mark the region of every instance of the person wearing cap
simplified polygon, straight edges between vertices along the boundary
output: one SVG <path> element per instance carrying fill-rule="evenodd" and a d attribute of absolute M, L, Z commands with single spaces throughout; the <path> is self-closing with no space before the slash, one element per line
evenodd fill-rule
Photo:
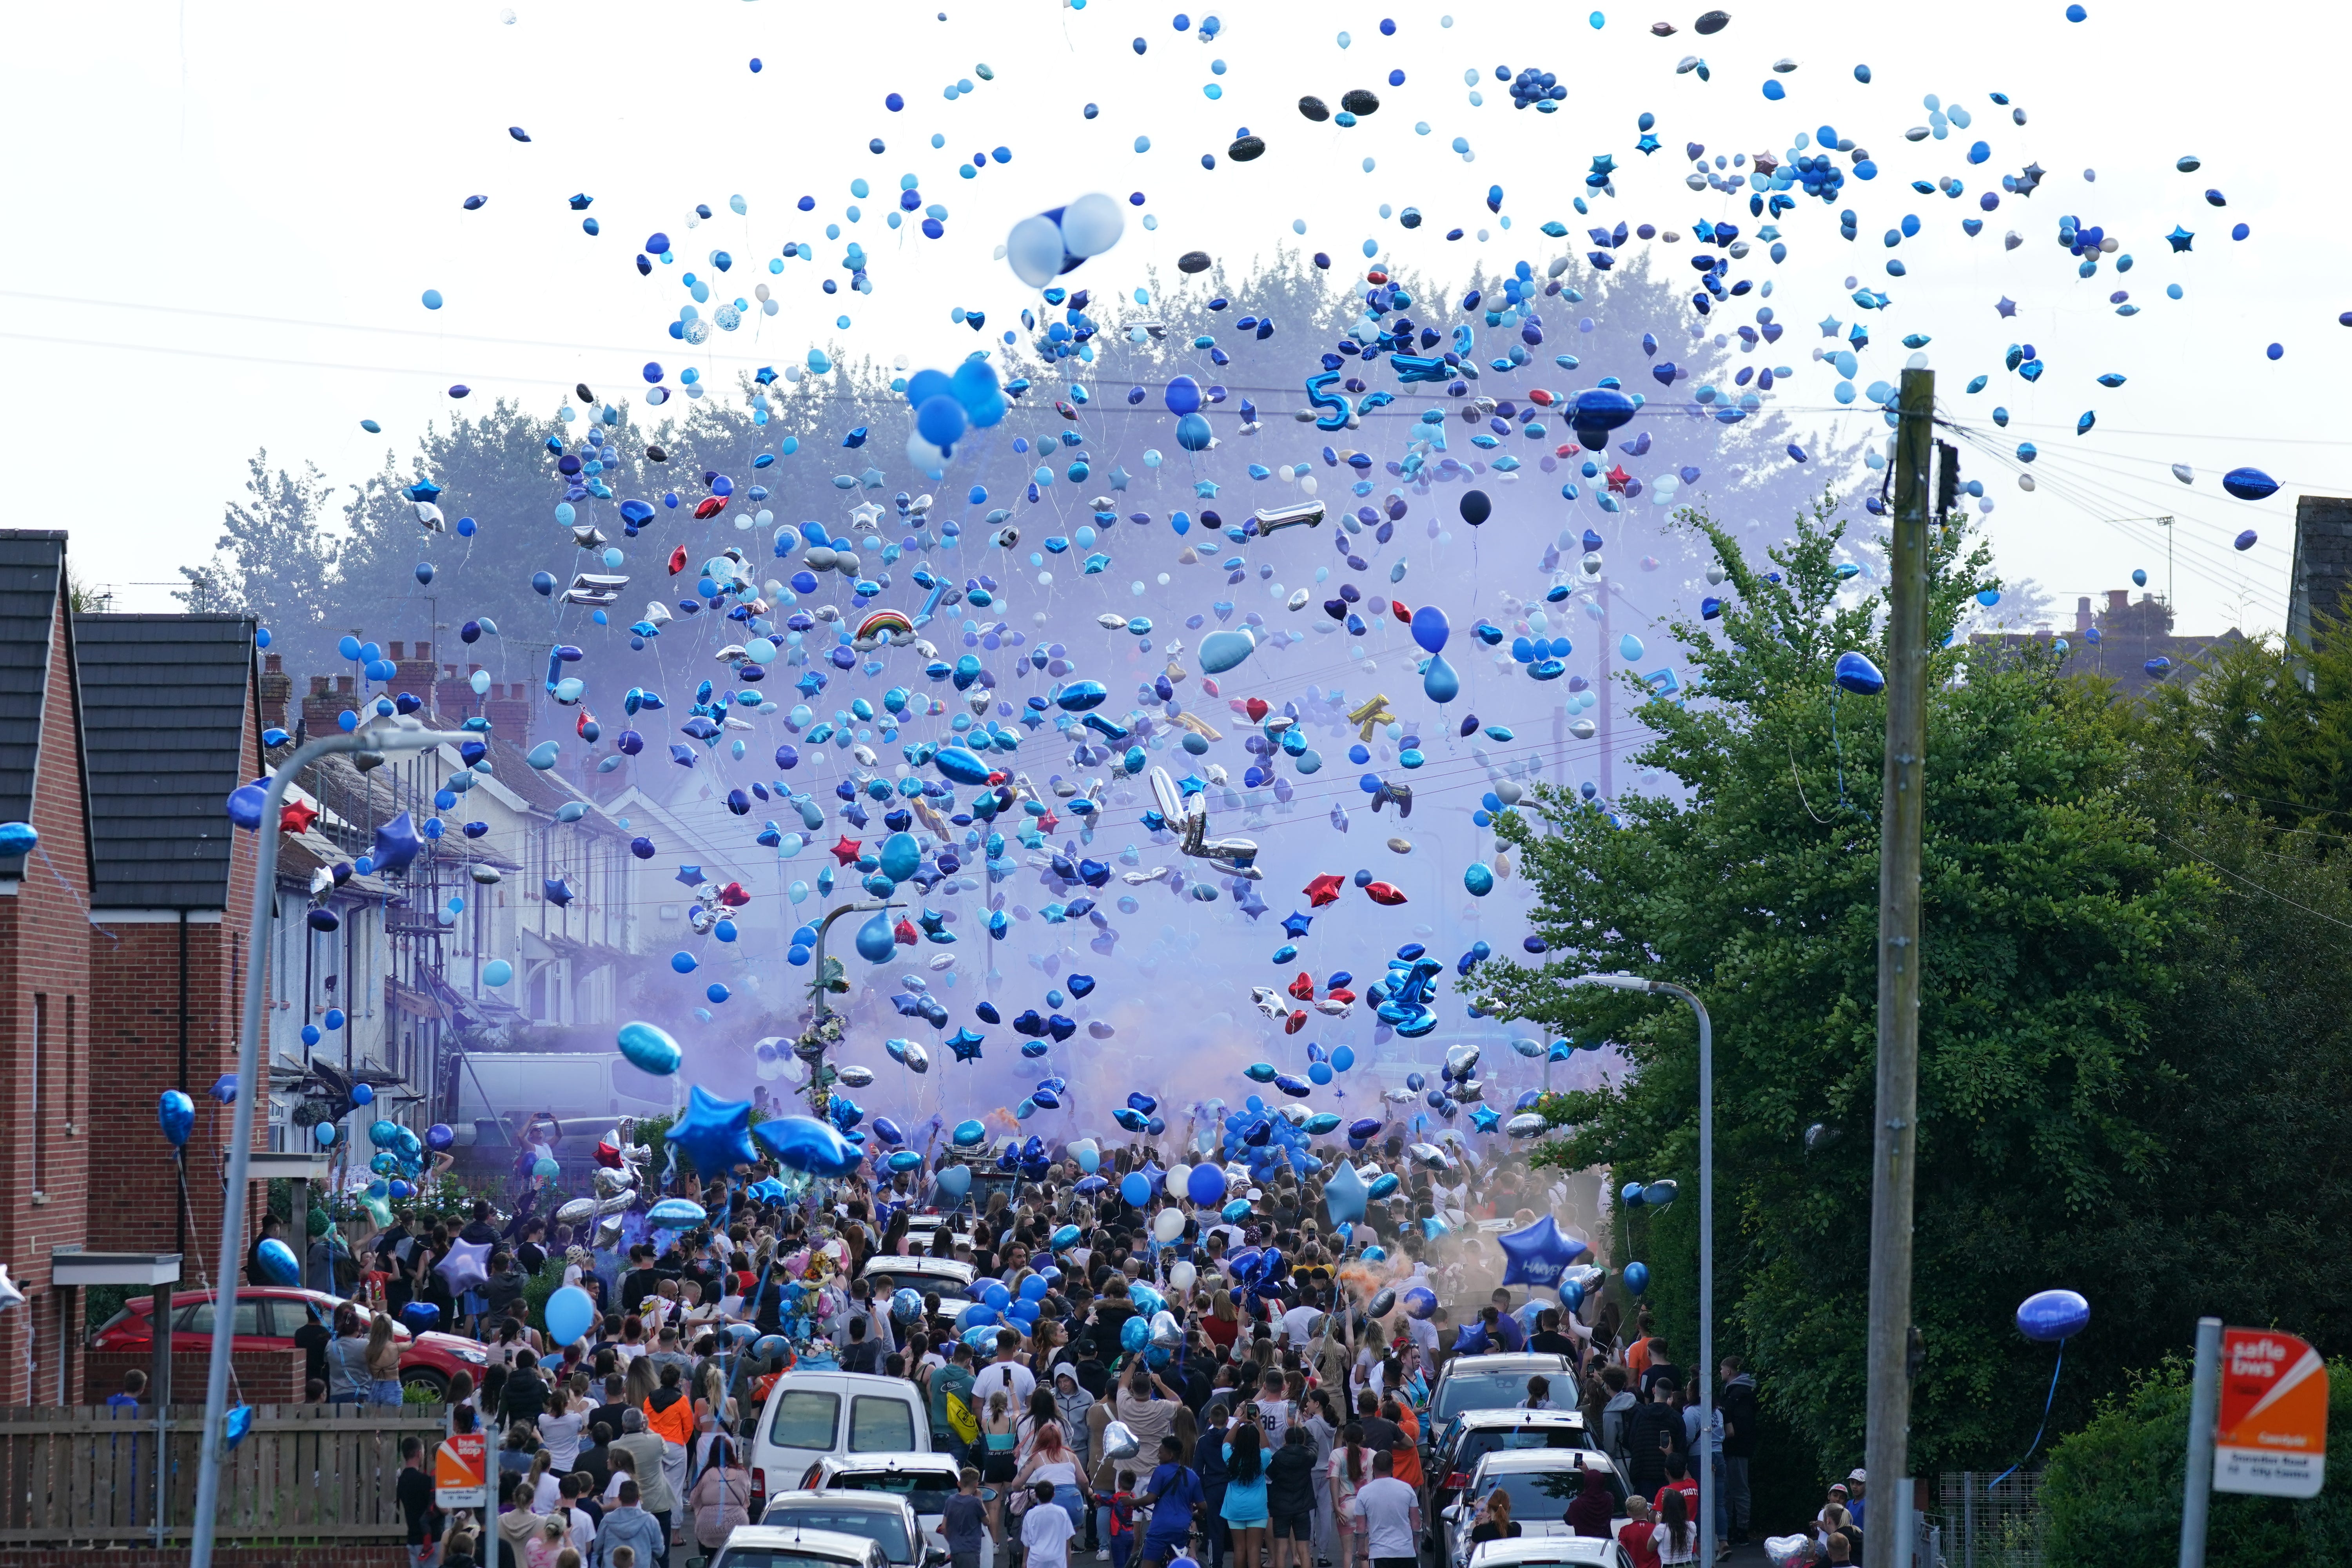
<path fill-rule="evenodd" d="M 1846 1489 L 1848 1494 L 1846 1507 L 1853 1524 L 1857 1531 L 1866 1531 L 1866 1469 L 1857 1466 L 1848 1473 Z"/>

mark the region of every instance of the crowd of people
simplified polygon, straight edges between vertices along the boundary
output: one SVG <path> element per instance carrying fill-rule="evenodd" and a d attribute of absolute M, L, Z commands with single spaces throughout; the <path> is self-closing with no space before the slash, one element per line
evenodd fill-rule
<path fill-rule="evenodd" d="M 480 1202 L 458 1238 L 496 1243 L 488 1283 L 440 1304 L 486 1347 L 489 1364 L 446 1391 L 452 1426 L 494 1436 L 501 1560 L 530 1568 L 672 1568 L 674 1552 L 705 1556 L 762 1510 L 740 1449 L 775 1378 L 797 1367 L 909 1379 L 929 1412 L 930 1445 L 964 1467 L 945 1525 L 955 1568 L 978 1568 L 986 1545 L 999 1564 L 1062 1568 L 1079 1552 L 1118 1568 L 1160 1568 L 1188 1555 L 1209 1568 L 1395 1568 L 1421 1560 L 1434 1525 L 1422 1458 L 1431 1391 L 1449 1356 L 1483 1350 L 1553 1352 L 1569 1359 L 1563 1375 L 1529 1381 L 1528 1408 L 1578 1408 L 1625 1489 L 1571 1500 L 1563 1517 L 1579 1534 L 1620 1535 L 1637 1568 L 1664 1568 L 1696 1559 L 1697 1464 L 1713 1466 L 1718 1542 L 1741 1542 L 1751 1526 L 1747 1469 L 1757 1443 L 1756 1384 L 1735 1357 L 1722 1362 L 1711 1429 L 1702 1434 L 1689 1376 L 1646 1310 L 1598 1292 L 1578 1310 L 1525 1314 L 1493 1236 L 1560 1209 L 1567 1194 L 1524 1163 L 1412 1171 L 1359 1222 L 1332 1226 L 1317 1176 L 1271 1172 L 1237 1220 L 1157 1195 L 1140 1211 L 1119 1200 L 1120 1175 L 1160 1167 L 1160 1151 L 1141 1144 L 1103 1152 L 1108 1187 L 1081 1196 L 1076 1163 L 1055 1163 L 1039 1179 L 992 1182 L 945 1221 L 926 1213 L 930 1169 L 856 1176 L 797 1201 L 759 1196 L 767 1167 L 681 1186 L 711 1217 L 696 1229 L 601 1246 L 536 1216 L 529 1195 L 503 1220 Z M 355 1248 L 373 1316 L 349 1305 L 310 1343 L 321 1398 L 356 1403 L 398 1396 L 391 1312 L 431 1295 L 437 1274 L 409 1260 L 442 1247 L 447 1232 L 402 1217 Z M 950 1316 L 916 1258 L 953 1258 L 1036 1309 L 976 1331 Z M 596 1328 L 573 1344 L 549 1345 L 524 1309 L 527 1281 L 551 1269 L 597 1300 Z M 415 1509 L 410 1527 L 420 1564 L 478 1562 L 481 1530 Z M 1859 1561 L 1860 1472 L 1816 1524 L 1823 1561 Z M 1473 1541 L 1520 1532 L 1507 1494 L 1465 1500 Z M 1382 1287 L 1433 1291 L 1435 1310 L 1366 1319 L 1362 1308 Z M 1272 1252 L 1286 1266 L 1237 1291 L 1231 1259 Z M 1163 1243 L 1154 1221 L 1172 1205 L 1183 1229 Z M 1139 1349 L 1131 1319 L 1158 1332 Z"/>

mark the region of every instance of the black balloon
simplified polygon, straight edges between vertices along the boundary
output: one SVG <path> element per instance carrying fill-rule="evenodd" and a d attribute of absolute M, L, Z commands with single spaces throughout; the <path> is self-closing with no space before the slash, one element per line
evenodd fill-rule
<path fill-rule="evenodd" d="M 1482 490 L 1474 489 L 1464 492 L 1459 503 L 1460 514 L 1465 521 L 1474 527 L 1481 525 L 1490 517 L 1492 510 L 1491 499 Z"/>
<path fill-rule="evenodd" d="M 1360 117 L 1367 116 L 1376 112 L 1380 107 L 1380 101 L 1376 94 L 1370 90 L 1360 89 L 1351 90 L 1342 96 L 1341 104 L 1342 109 Z"/>
<path fill-rule="evenodd" d="M 1255 135 L 1240 137 L 1231 143 L 1228 152 L 1229 158 L 1235 163 L 1244 163 L 1254 161 L 1262 155 L 1265 150 L 1265 144 L 1263 139 Z"/>
<path fill-rule="evenodd" d="M 1196 250 L 1187 252 L 1179 258 L 1177 264 L 1180 271 L 1186 274 L 1196 274 L 1206 270 L 1212 264 L 1211 257 L 1204 251 Z"/>
<path fill-rule="evenodd" d="M 1321 122 L 1329 120 L 1330 110 L 1320 99 L 1311 95 L 1305 95 L 1299 100 L 1298 108 L 1303 116 L 1312 121 Z"/>
<path fill-rule="evenodd" d="M 584 382 L 575 384 L 575 394 L 583 404 L 593 404 L 595 400 L 594 395 Z"/>
<path fill-rule="evenodd" d="M 668 458 L 665 449 L 657 445 L 646 447 L 646 456 L 648 460 L 657 463 L 666 462 Z"/>
<path fill-rule="evenodd" d="M 1719 32 L 1727 26 L 1731 18 L 1727 13 L 1718 10 L 1706 12 L 1697 18 L 1694 25 L 1694 30 L 1701 36 L 1711 36 Z"/>

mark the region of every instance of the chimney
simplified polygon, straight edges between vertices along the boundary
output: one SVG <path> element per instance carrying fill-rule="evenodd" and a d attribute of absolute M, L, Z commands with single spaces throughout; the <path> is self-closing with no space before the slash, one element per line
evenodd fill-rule
<path fill-rule="evenodd" d="M 404 658 L 402 643 L 389 644 L 389 657 L 396 668 L 393 686 L 395 694 L 404 691 L 417 697 L 431 707 L 434 697 L 435 667 L 432 661 L 432 645 L 425 640 L 414 644 L 413 652 Z"/>
<path fill-rule="evenodd" d="M 291 678 L 284 673 L 282 655 L 275 653 L 264 654 L 264 668 L 257 680 L 260 723 L 263 729 L 288 728 L 289 721 L 289 707 L 292 687 Z"/>
<path fill-rule="evenodd" d="M 2091 607 L 2092 601 L 2088 595 L 2079 596 L 2075 616 L 2074 630 L 2078 636 L 2087 632 L 2093 626 L 2094 618 Z"/>
<path fill-rule="evenodd" d="M 433 689 L 433 707 L 436 713 L 453 723 L 480 711 L 480 701 L 471 687 L 470 676 L 483 667 L 470 664 L 465 677 L 459 676 L 457 665 L 446 664 L 440 667 L 442 673 Z"/>
<path fill-rule="evenodd" d="M 310 679 L 310 690 L 301 702 L 300 714 L 306 735 L 312 737 L 338 732 L 340 713 L 355 708 L 358 700 L 355 679 L 350 676 L 336 677 L 312 676 Z"/>
<path fill-rule="evenodd" d="M 488 720 L 494 734 L 518 746 L 527 745 L 530 734 L 532 709 L 528 688 L 524 683 L 517 682 L 510 685 L 493 683 L 490 691 L 482 703 L 482 711 Z"/>
<path fill-rule="evenodd" d="M 2122 616 L 2128 613 L 2130 599 L 2129 589 L 2112 589 L 2107 592 L 2108 604 L 2107 614 L 2113 616 Z"/>

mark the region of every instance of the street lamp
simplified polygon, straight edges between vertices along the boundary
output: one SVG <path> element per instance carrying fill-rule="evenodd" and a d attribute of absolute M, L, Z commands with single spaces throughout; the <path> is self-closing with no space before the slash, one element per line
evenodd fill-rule
<path fill-rule="evenodd" d="M 1624 973 L 1594 973 L 1577 977 L 1570 984 L 1604 986 L 1615 990 L 1674 995 L 1686 1003 L 1696 1016 L 1698 1030 L 1699 1114 L 1699 1309 L 1698 1403 L 1700 1440 L 1698 1564 L 1711 1568 L 1715 1551 L 1714 1509 L 1718 1483 L 1704 1448 L 1712 1436 L 1711 1380 L 1714 1369 L 1713 1337 L 1714 1261 L 1713 1257 L 1712 1050 L 1711 1020 L 1697 994 L 1681 985 Z"/>
<path fill-rule="evenodd" d="M 247 938 L 248 973 L 244 994 L 229 1163 L 218 1259 L 222 1280 L 216 1288 L 205 1416 L 201 1431 L 200 1472 L 191 1540 L 191 1568 L 211 1568 L 222 1455 L 222 1436 L 235 1329 L 235 1282 L 244 1249 L 243 1225 L 256 1102 L 268 1094 L 268 1080 L 257 1071 L 258 1038 L 270 944 L 266 941 L 276 906 L 275 873 L 279 838 L 278 817 L 286 793 L 302 769 L 326 754 L 420 750 L 464 743 L 472 735 L 427 730 L 413 716 L 383 719 L 350 733 L 334 733 L 305 743 L 279 764 L 266 789 L 257 829 L 258 853 Z"/>
<path fill-rule="evenodd" d="M 843 904 L 828 911 L 817 928 L 812 956 L 817 977 L 812 987 L 814 1009 L 810 1030 L 796 1043 L 795 1052 L 811 1066 L 811 1081 L 806 1094 L 813 1115 L 825 1120 L 830 1095 L 824 1058 L 826 1047 L 839 1039 L 839 1026 L 826 1026 L 833 1016 L 827 1000 L 832 981 L 825 955 L 825 938 L 833 923 L 845 915 L 905 907 L 903 903 L 885 900 L 869 902 Z"/>

